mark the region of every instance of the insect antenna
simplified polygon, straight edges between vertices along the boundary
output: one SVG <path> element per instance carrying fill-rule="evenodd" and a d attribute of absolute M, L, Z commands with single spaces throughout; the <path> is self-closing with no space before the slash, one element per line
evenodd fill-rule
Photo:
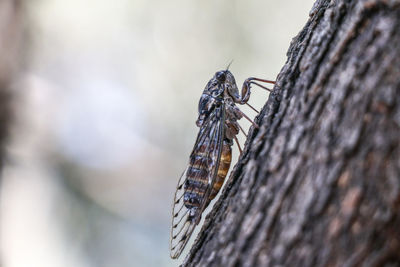
<path fill-rule="evenodd" d="M 232 63 L 234 59 L 232 59 L 228 65 L 226 69 L 226 71 L 230 69 L 229 68 Z"/>

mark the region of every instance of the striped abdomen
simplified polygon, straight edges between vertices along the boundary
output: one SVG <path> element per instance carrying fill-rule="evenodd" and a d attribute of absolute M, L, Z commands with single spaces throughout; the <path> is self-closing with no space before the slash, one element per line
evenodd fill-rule
<path fill-rule="evenodd" d="M 211 200 L 217 195 L 223 184 L 230 167 L 231 161 L 231 146 L 228 142 L 224 140 L 222 149 L 221 154 L 220 162 L 216 178 L 212 191 L 210 195 L 209 200 Z"/>
<path fill-rule="evenodd" d="M 203 200 L 205 194 L 209 183 L 210 168 L 209 166 L 217 163 L 217 159 L 213 159 L 205 153 L 207 146 L 206 142 L 196 151 L 192 154 L 187 172 L 187 179 L 184 186 L 185 191 L 184 196 L 184 204 L 188 209 L 199 208 Z M 221 156 L 216 178 L 211 192 L 207 201 L 208 202 L 216 196 L 222 186 L 230 166 L 231 160 L 231 147 L 228 141 L 223 140 Z M 209 153 L 210 156 L 213 153 Z"/>

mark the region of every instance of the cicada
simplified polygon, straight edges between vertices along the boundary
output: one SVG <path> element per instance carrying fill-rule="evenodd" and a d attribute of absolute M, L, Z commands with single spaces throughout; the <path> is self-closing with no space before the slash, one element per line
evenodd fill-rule
<path fill-rule="evenodd" d="M 223 184 L 231 163 L 233 139 L 237 142 L 241 154 L 240 147 L 236 136 L 241 128 L 238 122 L 243 116 L 251 121 L 235 104 L 248 104 L 251 84 L 255 84 L 269 91 L 271 90 L 261 85 L 256 81 L 274 84 L 274 81 L 253 78 L 249 78 L 244 81 L 240 95 L 234 76 L 228 69 L 217 72 L 207 84 L 201 96 L 198 107 L 198 117 L 196 124 L 200 129 L 186 169 L 180 177 L 174 199 L 172 215 L 172 223 L 170 247 L 170 256 L 174 259 L 179 257 L 195 228 L 199 223 L 203 212 L 213 198 L 217 195 Z"/>

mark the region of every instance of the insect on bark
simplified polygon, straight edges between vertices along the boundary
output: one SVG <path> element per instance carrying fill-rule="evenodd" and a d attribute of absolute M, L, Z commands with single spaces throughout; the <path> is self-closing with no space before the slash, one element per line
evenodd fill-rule
<path fill-rule="evenodd" d="M 200 129 L 186 169 L 180 177 L 174 199 L 172 215 L 172 223 L 170 247 L 170 256 L 174 259 L 178 258 L 182 252 L 196 226 L 200 222 L 202 213 L 219 191 L 222 186 L 231 164 L 233 139 L 237 142 L 240 152 L 242 152 L 236 136 L 241 128 L 238 122 L 243 116 L 254 124 L 235 104 L 247 104 L 252 108 L 248 103 L 251 85 L 255 84 L 271 92 L 271 90 L 256 82 L 261 82 L 275 84 L 274 81 L 252 78 L 245 79 L 240 95 L 233 74 L 227 69 L 215 73 L 213 77 L 207 84 L 201 96 L 198 107 L 198 117 L 196 124 Z"/>

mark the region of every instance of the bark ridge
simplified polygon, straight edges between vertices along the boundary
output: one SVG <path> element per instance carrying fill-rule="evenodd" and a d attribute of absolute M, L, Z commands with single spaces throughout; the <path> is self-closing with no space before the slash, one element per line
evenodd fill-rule
<path fill-rule="evenodd" d="M 234 169 L 218 201 L 206 219 L 204 226 L 183 265 L 188 266 L 356 266 L 361 265 L 372 266 L 395 265 L 400 263 L 400 42 L 400 1 L 368 0 L 359 1 L 351 0 L 318 0 L 309 13 L 309 20 L 303 29 L 293 40 L 287 53 L 288 59 L 277 79 L 277 85 L 257 119 L 260 128 L 251 130 L 241 159 Z"/>

